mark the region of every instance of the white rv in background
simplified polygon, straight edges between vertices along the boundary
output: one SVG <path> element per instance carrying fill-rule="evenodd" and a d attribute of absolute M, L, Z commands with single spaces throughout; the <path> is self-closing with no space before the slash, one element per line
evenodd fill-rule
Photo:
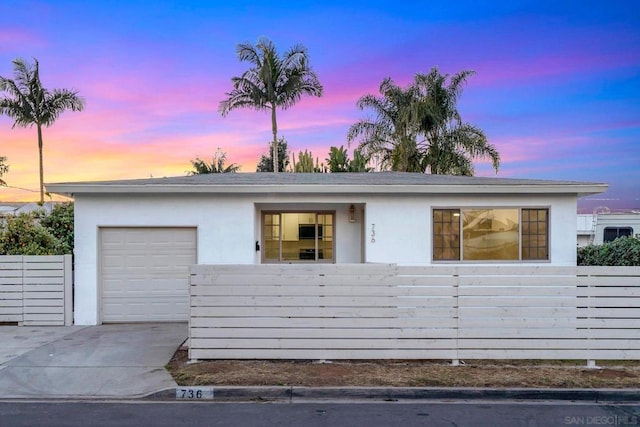
<path fill-rule="evenodd" d="M 594 244 L 598 245 L 606 242 L 610 242 L 619 237 L 626 236 L 631 236 L 640 237 L 640 211 L 622 212 L 612 212 L 608 211 L 602 212 L 597 212 L 593 214 L 579 214 L 577 217 L 577 241 L 579 247 Z"/>

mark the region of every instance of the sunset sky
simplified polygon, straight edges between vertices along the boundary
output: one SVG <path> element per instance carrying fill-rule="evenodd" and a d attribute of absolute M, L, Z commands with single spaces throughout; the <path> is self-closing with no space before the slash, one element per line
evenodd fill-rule
<path fill-rule="evenodd" d="M 269 114 L 252 110 L 237 110 L 222 118 L 217 107 L 231 87 L 231 77 L 239 75 L 249 66 L 237 60 L 234 50 L 238 42 L 256 42 L 261 35 L 270 38 L 282 52 L 297 42 L 305 45 L 324 89 L 323 98 L 305 98 L 291 110 L 279 113 L 279 129 L 293 153 L 308 149 L 322 161 L 332 146 L 345 145 L 348 127 L 368 114 L 355 108 L 358 97 L 376 92 L 385 76 L 404 86 L 418 73 L 427 73 L 433 66 L 450 75 L 467 68 L 478 73 L 469 80 L 459 104 L 463 119 L 482 128 L 503 157 L 498 177 L 555 179 L 610 183 L 609 192 L 579 203 L 586 212 L 598 206 L 640 209 L 640 1 L 326 1 L 322 2 L 258 1 L 26 1 L 4 0 L 0 3 L 0 76 L 13 78 L 12 59 L 37 57 L 44 87 L 77 89 L 86 102 L 85 112 L 65 112 L 53 126 L 44 130 L 45 182 L 139 178 L 185 175 L 196 155 L 208 160 L 218 147 L 227 152 L 229 162 L 242 164 L 242 172 L 253 172 L 261 153 L 266 153 L 271 136 Z M 10 185 L 0 189 L 0 201 L 38 200 L 37 144 L 35 128 L 12 128 L 13 120 L 4 116 L 0 118 L 0 156 L 7 156 L 11 171 L 2 178 Z M 477 175 L 495 176 L 488 164 L 477 164 Z"/>

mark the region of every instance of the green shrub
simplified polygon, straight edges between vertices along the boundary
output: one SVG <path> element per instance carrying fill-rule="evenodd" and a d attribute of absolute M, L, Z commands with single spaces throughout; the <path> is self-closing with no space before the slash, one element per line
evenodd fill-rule
<path fill-rule="evenodd" d="M 633 237 L 620 237 L 612 242 L 608 242 L 601 245 L 591 245 L 577 249 L 577 264 L 581 266 L 640 266 L 640 239 Z"/>
<path fill-rule="evenodd" d="M 66 203 L 56 204 L 53 208 L 50 214 L 41 217 L 40 224 L 49 230 L 49 232 L 61 242 L 64 254 L 69 254 L 73 253 L 74 241 L 74 205 L 71 201 Z"/>
<path fill-rule="evenodd" d="M 4 218 L 5 224 L 0 236 L 0 255 L 53 255 L 64 254 L 64 244 L 57 238 L 45 227 L 38 223 L 38 214 L 23 213 L 15 217 L 11 216 Z"/>

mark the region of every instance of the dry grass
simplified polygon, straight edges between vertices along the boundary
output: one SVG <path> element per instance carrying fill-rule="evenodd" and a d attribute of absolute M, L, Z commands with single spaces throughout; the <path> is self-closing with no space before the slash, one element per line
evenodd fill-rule
<path fill-rule="evenodd" d="M 260 360 L 254 361 L 226 360 L 206 361 L 187 365 L 187 351 L 183 348 L 177 352 L 167 367 L 179 385 L 262 386 L 367 386 L 418 387 L 508 387 L 551 388 L 640 388 L 640 362 L 600 363 L 601 369 L 588 369 L 584 361 L 468 361 L 465 365 L 453 366 L 443 361 L 335 361 L 331 363 L 319 363 L 308 361 L 290 361 Z"/>

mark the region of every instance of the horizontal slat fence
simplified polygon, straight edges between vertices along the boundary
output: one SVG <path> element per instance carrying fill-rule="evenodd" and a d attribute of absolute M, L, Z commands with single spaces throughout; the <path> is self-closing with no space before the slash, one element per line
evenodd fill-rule
<path fill-rule="evenodd" d="M 0 322 L 14 322 L 27 326 L 66 325 L 72 325 L 72 264 L 71 255 L 61 255 L 59 256 L 0 256 Z"/>
<path fill-rule="evenodd" d="M 588 267 L 497 266 L 481 267 L 461 266 L 411 267 L 388 264 L 200 265 L 191 268 L 190 359 L 452 359 L 615 359 L 640 359 L 640 268 L 620 267 Z"/>

